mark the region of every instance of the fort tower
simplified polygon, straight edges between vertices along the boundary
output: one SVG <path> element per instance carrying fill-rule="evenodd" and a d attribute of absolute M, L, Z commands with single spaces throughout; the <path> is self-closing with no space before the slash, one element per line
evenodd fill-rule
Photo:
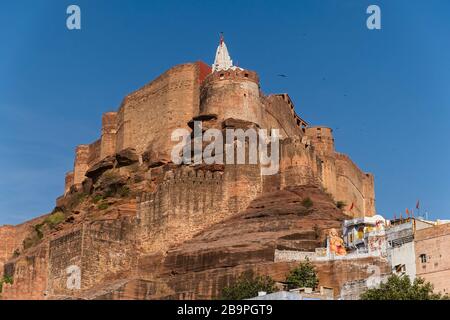
<path fill-rule="evenodd" d="M 244 69 L 234 66 L 226 45 L 222 35 L 216 53 L 215 60 L 213 65 L 211 74 L 206 77 L 201 88 L 200 97 L 200 115 L 205 116 L 215 116 L 220 120 L 224 120 L 230 118 L 253 122 L 262 126 L 262 108 L 260 94 L 259 78 L 256 72 Z"/>

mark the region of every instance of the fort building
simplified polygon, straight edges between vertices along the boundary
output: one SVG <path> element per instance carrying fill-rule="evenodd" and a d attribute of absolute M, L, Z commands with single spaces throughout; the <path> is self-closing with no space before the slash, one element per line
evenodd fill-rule
<path fill-rule="evenodd" d="M 14 284 L 4 284 L 2 298 L 48 298 L 81 296 L 81 292 L 67 286 L 67 269 L 79 268 L 81 277 L 79 288 L 86 299 L 94 288 L 109 285 L 96 293 L 104 291 L 107 298 L 215 298 L 221 288 L 246 268 L 272 274 L 278 278 L 285 275 L 294 264 L 274 261 L 276 250 L 313 250 L 321 245 L 328 228 L 339 228 L 344 219 L 370 217 L 376 214 L 373 175 L 364 172 L 347 156 L 336 151 L 332 128 L 310 124 L 299 115 L 288 93 L 264 94 L 257 72 L 234 66 L 223 37 L 221 37 L 212 66 L 200 61 L 174 66 L 143 87 L 125 97 L 116 111 L 103 113 L 99 140 L 76 147 L 73 170 L 66 174 L 64 195 L 57 199 L 55 212 L 64 211 L 64 220 L 56 228 L 43 217 L 20 226 L 0 227 L 0 235 L 8 241 L 0 243 L 0 277 L 4 274 L 14 278 Z M 192 130 L 194 121 L 201 121 L 204 129 L 278 129 L 280 134 L 279 171 L 272 175 L 262 175 L 262 164 L 233 164 L 217 165 L 173 164 L 171 156 L 173 148 L 180 141 L 171 141 L 172 133 L 177 129 Z M 374 263 L 384 270 L 390 269 L 382 260 L 368 256 L 355 268 L 350 261 L 318 261 L 322 285 L 339 287 L 344 283 L 367 274 L 367 266 Z M 312 198 L 313 206 L 307 209 L 302 203 L 307 198 Z"/>
<path fill-rule="evenodd" d="M 203 62 L 187 63 L 173 67 L 145 86 L 125 97 L 118 111 L 105 113 L 102 119 L 102 127 L 100 139 L 91 144 L 81 145 L 76 148 L 74 170 L 66 175 L 65 193 L 82 183 L 88 170 L 100 161 L 124 149 L 133 148 L 141 157 L 145 152 L 153 163 L 170 162 L 170 154 L 175 143 L 171 139 L 171 135 L 174 130 L 180 128 L 189 128 L 189 122 L 193 120 L 202 120 L 205 127 L 225 127 L 234 121 L 234 127 L 238 121 L 242 124 L 247 122 L 264 129 L 279 129 L 282 139 L 280 166 L 280 171 L 277 177 L 262 179 L 260 190 L 266 190 L 273 187 L 282 188 L 286 185 L 312 183 L 318 183 L 338 201 L 345 203 L 347 214 L 354 217 L 371 216 L 375 214 L 374 179 L 372 175 L 361 171 L 349 157 L 335 151 L 333 132 L 331 128 L 310 125 L 296 113 L 294 104 L 288 94 L 278 94 L 266 95 L 261 91 L 259 78 L 256 72 L 233 66 L 225 41 L 221 38 L 212 68 Z"/>

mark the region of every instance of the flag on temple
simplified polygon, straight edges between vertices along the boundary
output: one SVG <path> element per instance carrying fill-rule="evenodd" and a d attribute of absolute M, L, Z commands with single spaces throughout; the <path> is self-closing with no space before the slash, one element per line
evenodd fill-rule
<path fill-rule="evenodd" d="M 419 209 L 420 207 L 420 202 L 421 201 L 417 200 L 416 207 L 416 209 Z"/>

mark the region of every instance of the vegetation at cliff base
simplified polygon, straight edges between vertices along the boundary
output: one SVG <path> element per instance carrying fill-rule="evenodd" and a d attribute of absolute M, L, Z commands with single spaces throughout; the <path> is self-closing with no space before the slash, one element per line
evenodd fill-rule
<path fill-rule="evenodd" d="M 4 277 L 0 279 L 0 293 L 2 292 L 3 288 L 3 284 L 7 283 L 8 284 L 13 284 L 13 278 L 9 276 L 4 276 Z"/>
<path fill-rule="evenodd" d="M 23 241 L 23 245 L 24 249 L 28 249 L 36 245 L 43 239 L 45 230 L 52 230 L 61 223 L 65 221 L 66 215 L 61 211 L 56 211 L 51 214 L 45 218 L 42 222 L 34 225 L 32 230 L 29 234 Z"/>
<path fill-rule="evenodd" d="M 102 195 L 101 194 L 97 194 L 92 197 L 92 201 L 93 203 L 97 203 L 103 200 L 104 199 Z"/>
<path fill-rule="evenodd" d="M 311 208 L 313 205 L 313 201 L 308 197 L 304 199 L 303 199 L 301 203 L 303 207 L 304 206 L 306 208 Z"/>
<path fill-rule="evenodd" d="M 222 292 L 221 298 L 225 300 L 240 300 L 247 299 L 258 296 L 258 292 L 265 291 L 263 292 L 270 293 L 276 291 L 275 282 L 270 276 L 254 276 L 253 272 L 248 272 L 242 274 L 238 279 L 229 286 L 224 288 Z"/>
<path fill-rule="evenodd" d="M 65 215 L 63 212 L 59 211 L 58 211 L 54 213 L 53 213 L 46 218 L 44 222 L 46 224 L 52 229 L 59 224 L 65 220 Z"/>
<path fill-rule="evenodd" d="M 290 289 L 297 288 L 304 288 L 302 287 L 311 288 L 315 289 L 318 285 L 319 281 L 314 265 L 307 259 L 305 261 L 300 263 L 299 266 L 290 271 L 286 278 L 286 281 Z"/>
<path fill-rule="evenodd" d="M 106 202 L 103 201 L 97 205 L 97 209 L 101 210 L 105 210 L 109 208 L 109 204 Z"/>
<path fill-rule="evenodd" d="M 433 300 L 448 299 L 448 296 L 443 296 L 440 294 L 433 293 L 433 285 L 421 278 L 417 278 L 412 282 L 409 277 L 405 275 L 403 276 L 393 275 L 388 278 L 386 282 L 380 284 L 379 288 L 375 288 L 369 289 L 361 295 L 361 300 Z"/>

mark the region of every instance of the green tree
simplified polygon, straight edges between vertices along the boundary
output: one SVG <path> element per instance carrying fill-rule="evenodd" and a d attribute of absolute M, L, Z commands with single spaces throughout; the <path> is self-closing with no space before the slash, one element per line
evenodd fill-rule
<path fill-rule="evenodd" d="M 258 292 L 263 291 L 270 293 L 276 291 L 275 282 L 270 276 L 255 276 L 252 272 L 248 272 L 242 274 L 230 285 L 222 290 L 221 298 L 225 300 L 240 300 L 255 297 L 258 295 Z"/>
<path fill-rule="evenodd" d="M 305 261 L 300 263 L 299 266 L 292 270 L 291 270 L 286 279 L 286 283 L 287 282 L 290 289 L 297 288 L 305 287 L 312 288 L 316 288 L 319 282 L 318 276 L 314 266 L 307 258 Z"/>
<path fill-rule="evenodd" d="M 4 277 L 0 279 L 0 293 L 2 293 L 3 288 L 3 284 L 5 283 L 9 284 L 13 284 L 13 278 L 10 276 L 4 276 Z"/>
<path fill-rule="evenodd" d="M 361 295 L 361 300 L 434 300 L 445 299 L 448 297 L 433 293 L 433 285 L 421 278 L 416 278 L 412 283 L 408 276 L 404 275 L 405 276 L 391 275 L 385 283 L 380 284 L 379 288 L 375 288 L 369 289 Z"/>

